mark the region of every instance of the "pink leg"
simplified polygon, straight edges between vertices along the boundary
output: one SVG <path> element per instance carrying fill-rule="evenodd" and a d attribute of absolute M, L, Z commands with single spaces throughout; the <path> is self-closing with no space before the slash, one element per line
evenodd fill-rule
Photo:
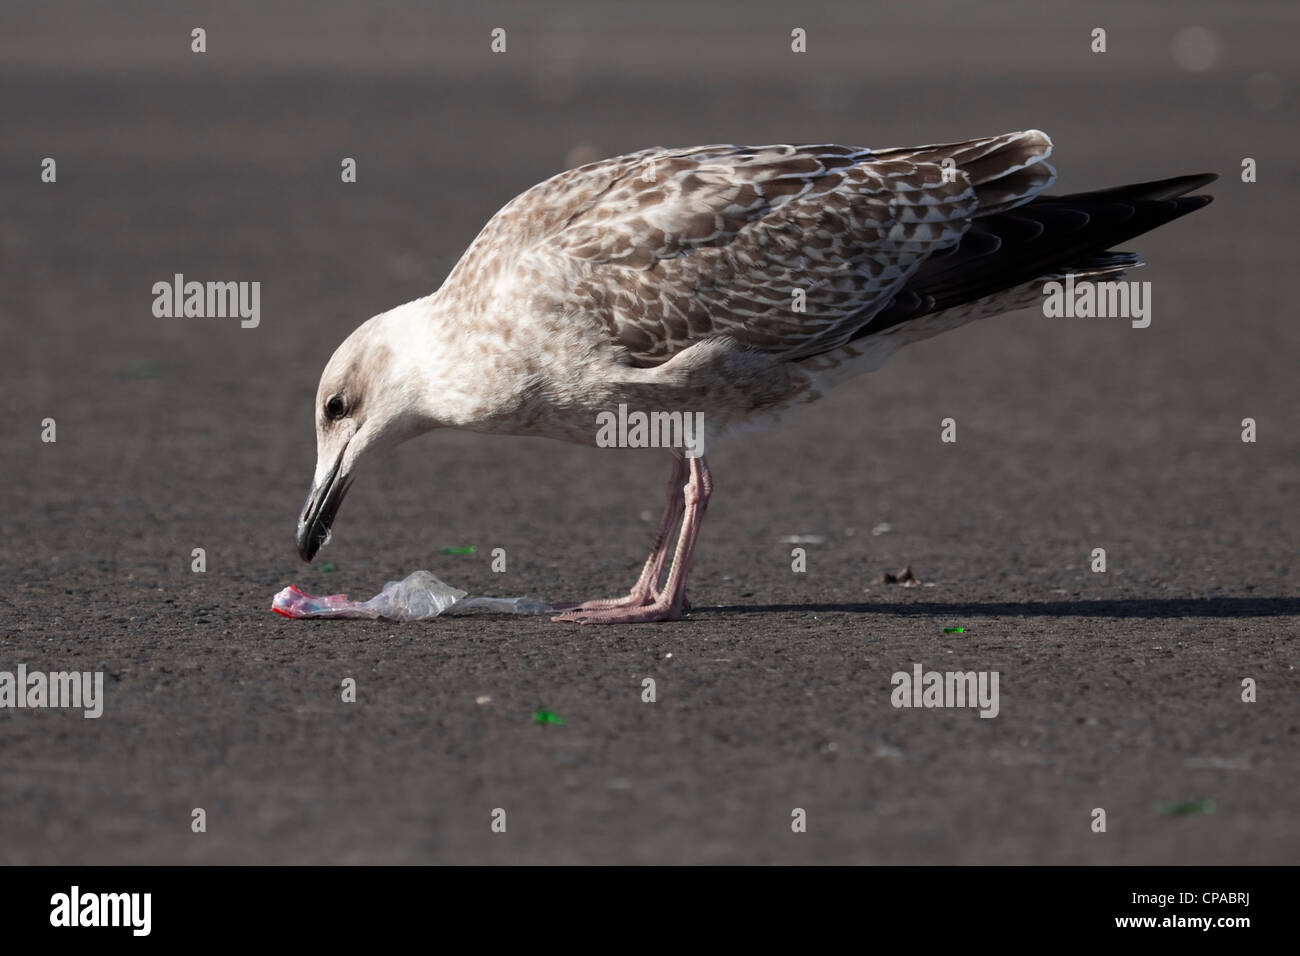
<path fill-rule="evenodd" d="M 558 605 L 557 610 L 569 612 L 625 607 L 636 607 L 650 603 L 659 596 L 659 583 L 668 552 L 669 537 L 681 516 L 683 508 L 683 485 L 687 478 L 688 470 L 685 460 L 674 457 L 673 470 L 667 486 L 667 504 L 652 546 L 651 552 L 638 579 L 627 596 L 617 598 L 599 599 L 571 605 Z"/>
<path fill-rule="evenodd" d="M 703 515 L 712 492 L 712 478 L 704 457 L 689 459 L 689 478 L 683 489 L 683 519 L 672 566 L 663 589 L 655 594 L 651 601 L 640 606 L 596 607 L 585 605 L 552 618 L 557 621 L 576 621 L 582 623 L 634 623 L 680 619 L 684 608 L 687 576 Z"/>

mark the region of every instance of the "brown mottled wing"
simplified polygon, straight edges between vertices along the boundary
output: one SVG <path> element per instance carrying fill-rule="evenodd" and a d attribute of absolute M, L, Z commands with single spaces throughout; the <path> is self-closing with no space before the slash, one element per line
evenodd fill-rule
<path fill-rule="evenodd" d="M 973 218 L 1024 203 L 1053 181 L 1048 138 L 1031 131 L 956 144 L 877 152 L 847 146 L 723 146 L 650 150 L 565 173 L 537 189 L 565 179 L 562 192 L 549 195 L 553 217 L 556 201 L 565 214 L 539 230 L 548 234 L 520 258 L 535 275 L 563 276 L 557 307 L 597 316 L 634 365 L 654 366 L 703 339 L 726 335 L 744 345 L 794 359 L 840 346 L 885 305 L 928 256 L 957 244 Z M 957 172 L 944 176 L 946 159 Z"/>

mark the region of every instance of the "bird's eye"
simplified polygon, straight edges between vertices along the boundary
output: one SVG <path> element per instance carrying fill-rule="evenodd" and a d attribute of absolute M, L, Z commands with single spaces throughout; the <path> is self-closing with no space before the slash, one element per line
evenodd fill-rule
<path fill-rule="evenodd" d="M 329 398 L 326 403 L 325 408 L 326 417 L 330 420 L 335 420 L 342 416 L 345 410 L 345 403 L 340 395 L 334 395 Z"/>

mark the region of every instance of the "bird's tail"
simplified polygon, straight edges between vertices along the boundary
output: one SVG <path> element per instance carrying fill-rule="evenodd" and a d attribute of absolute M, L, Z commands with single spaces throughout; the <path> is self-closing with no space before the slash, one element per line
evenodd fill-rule
<path fill-rule="evenodd" d="M 1040 195 L 1015 208 L 976 218 L 956 246 L 935 254 L 919 268 L 889 306 L 878 313 L 857 335 L 868 335 L 923 316 L 987 298 L 1037 280 L 1045 281 L 1072 273 L 1079 277 L 1113 276 L 1141 263 L 1136 254 L 1114 250 L 1114 246 L 1210 204 L 1212 196 L 1186 194 L 1217 179 L 1217 174 L 1204 173 L 1060 196 Z"/>

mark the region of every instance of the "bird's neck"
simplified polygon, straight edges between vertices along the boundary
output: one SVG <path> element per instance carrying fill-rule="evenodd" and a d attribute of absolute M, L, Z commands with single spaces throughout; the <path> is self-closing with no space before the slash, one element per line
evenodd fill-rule
<path fill-rule="evenodd" d="M 523 369 L 516 369 L 510 353 L 491 324 L 475 323 L 436 294 L 397 307 L 384 316 L 385 332 L 393 350 L 394 377 L 389 387 L 405 392 L 429 428 L 450 427 L 491 431 L 492 424 L 511 413 L 521 398 Z"/>

